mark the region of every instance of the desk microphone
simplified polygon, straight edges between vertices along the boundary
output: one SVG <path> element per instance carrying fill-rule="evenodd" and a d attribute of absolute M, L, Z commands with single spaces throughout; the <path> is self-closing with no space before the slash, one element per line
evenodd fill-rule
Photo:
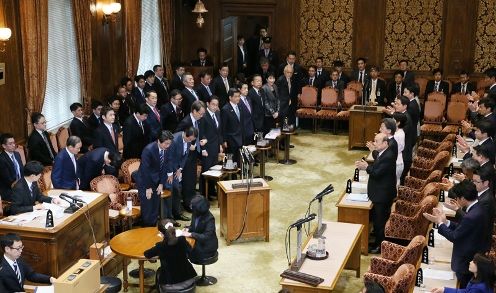
<path fill-rule="evenodd" d="M 334 191 L 333 185 L 331 184 L 330 183 L 327 187 L 313 198 L 310 203 L 314 202 L 314 201 L 322 199 L 322 197 Z"/>
<path fill-rule="evenodd" d="M 300 226 L 305 223 L 311 221 L 315 219 L 316 215 L 317 214 L 313 213 L 309 215 L 305 218 L 302 218 L 298 220 L 294 223 L 290 225 L 290 228 L 292 228 Z"/>
<path fill-rule="evenodd" d="M 65 193 L 61 193 L 59 196 L 59 198 L 64 199 L 67 201 L 72 200 L 72 202 L 75 202 L 86 203 L 86 202 L 80 199 L 69 195 Z"/>

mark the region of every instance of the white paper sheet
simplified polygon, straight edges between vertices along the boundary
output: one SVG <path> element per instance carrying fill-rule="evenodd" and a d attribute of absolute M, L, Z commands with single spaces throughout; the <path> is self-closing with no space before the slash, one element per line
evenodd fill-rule
<path fill-rule="evenodd" d="M 423 271 L 424 278 L 434 279 L 443 280 L 453 280 L 454 278 L 454 272 L 452 271 L 437 270 L 429 268 L 425 268 Z"/>
<path fill-rule="evenodd" d="M 221 171 L 222 169 L 222 165 L 215 165 L 209 168 L 211 169 L 208 170 L 214 170 Z"/>
<path fill-rule="evenodd" d="M 221 177 L 223 173 L 221 172 L 223 171 L 213 170 L 209 170 L 202 173 L 202 175 L 203 175 L 215 177 Z"/>
<path fill-rule="evenodd" d="M 271 129 L 271 131 L 265 135 L 265 139 L 268 139 L 273 140 L 277 138 L 277 137 L 281 135 L 281 131 L 280 128 L 273 128 L 275 129 Z"/>
<path fill-rule="evenodd" d="M 366 194 L 351 193 L 346 195 L 346 199 L 350 201 L 366 202 L 370 199 L 368 199 L 368 195 Z"/>
<path fill-rule="evenodd" d="M 37 293 L 52 293 L 56 292 L 54 290 L 54 286 L 52 285 L 50 286 L 37 286 L 34 292 Z"/>

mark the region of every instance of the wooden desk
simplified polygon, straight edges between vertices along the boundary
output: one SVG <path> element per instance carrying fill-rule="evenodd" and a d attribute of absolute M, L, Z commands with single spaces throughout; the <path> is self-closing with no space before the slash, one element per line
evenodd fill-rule
<path fill-rule="evenodd" d="M 55 227 L 51 228 L 45 228 L 46 212 L 32 221 L 21 225 L 8 224 L 0 220 L 0 234 L 11 233 L 15 233 L 19 234 L 24 245 L 23 255 L 23 259 L 29 263 L 36 272 L 58 277 L 81 258 L 86 258 L 89 252 L 89 246 L 94 242 L 90 227 L 83 212 L 88 209 L 97 242 L 101 242 L 109 238 L 109 222 L 108 197 L 106 194 L 90 192 L 59 190 L 48 190 L 48 196 L 57 196 L 63 192 L 69 193 L 70 195 L 81 194 L 84 201 L 88 202 L 88 206 L 81 209 L 73 214 L 65 214 L 59 219 L 54 213 L 54 219 Z"/>
<path fill-rule="evenodd" d="M 369 229 L 369 215 L 373 205 L 371 201 L 365 202 L 350 201 L 346 199 L 346 194 L 344 191 L 343 193 L 337 202 L 336 207 L 338 207 L 338 222 L 360 224 L 364 226 L 361 237 L 361 251 L 363 255 L 368 255 Z"/>
<path fill-rule="evenodd" d="M 362 234 L 363 225 L 334 222 L 325 222 L 328 228 L 323 232 L 326 239 L 326 249 L 329 253 L 329 257 L 325 260 L 315 261 L 306 258 L 299 272 L 301 272 L 317 276 L 323 278 L 325 281 L 318 286 L 314 287 L 295 281 L 287 279 L 281 279 L 280 283 L 284 289 L 288 289 L 291 293 L 326 292 L 331 292 L 334 288 L 343 269 L 348 269 L 355 270 L 357 279 L 360 275 L 360 238 Z M 303 253 L 306 253 L 307 248 L 311 245 L 317 243 L 317 239 L 311 238 L 306 241 Z"/>
<path fill-rule="evenodd" d="M 369 110 L 365 110 L 360 109 L 361 105 L 355 105 L 350 108 L 349 129 L 349 138 L 348 149 L 353 149 L 351 148 L 357 147 L 366 148 L 366 141 L 373 141 L 375 133 L 379 132 L 379 128 L 384 115 L 382 111 L 385 108 L 381 106 L 373 106 L 377 109 L 375 111 Z"/>
<path fill-rule="evenodd" d="M 270 203 L 270 187 L 264 179 L 257 178 L 252 181 L 264 183 L 262 187 L 251 187 L 249 196 L 246 188 L 235 189 L 231 188 L 233 183 L 241 183 L 241 180 L 222 181 L 218 182 L 218 197 L 220 208 L 220 234 L 225 238 L 228 246 L 237 237 L 243 227 L 243 221 L 245 220 L 246 224 L 239 239 L 249 239 L 258 238 L 264 239 L 267 243 L 269 240 L 269 225 Z M 247 207 L 246 219 L 244 220 L 246 207 Z"/>
<path fill-rule="evenodd" d="M 141 228 L 127 231 L 119 234 L 113 238 L 111 240 L 109 244 L 113 252 L 124 257 L 125 257 L 123 264 L 123 279 L 124 291 L 127 292 L 129 286 L 134 284 L 128 284 L 127 259 L 137 259 L 139 264 L 139 283 L 140 293 L 144 293 L 144 263 L 147 259 L 144 255 L 144 251 L 155 246 L 156 243 L 162 241 L 163 239 L 160 233 L 156 227 L 149 227 L 145 228 Z M 191 238 L 187 238 L 188 243 L 192 246 L 194 246 L 195 240 Z"/>

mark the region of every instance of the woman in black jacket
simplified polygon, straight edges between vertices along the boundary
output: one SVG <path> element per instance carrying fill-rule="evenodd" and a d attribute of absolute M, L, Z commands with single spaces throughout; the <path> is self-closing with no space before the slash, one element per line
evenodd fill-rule
<path fill-rule="evenodd" d="M 209 202 L 204 196 L 198 195 L 192 199 L 191 204 L 192 214 L 191 225 L 183 230 L 183 235 L 187 237 L 193 237 L 196 241 L 193 249 L 190 253 L 190 258 L 193 262 L 202 260 L 214 256 L 218 248 L 218 240 L 216 235 L 215 218 L 209 210 Z"/>
<path fill-rule="evenodd" d="M 144 252 L 145 257 L 148 258 L 159 256 L 161 264 L 160 271 L 156 273 L 159 274 L 159 284 L 158 284 L 160 292 L 168 292 L 168 290 L 186 289 L 192 286 L 195 282 L 196 272 L 187 257 L 187 253 L 189 246 L 184 236 L 176 237 L 175 229 L 173 225 L 173 221 L 169 219 L 161 219 L 157 225 L 159 230 L 162 234 L 164 239 L 153 247 Z"/>

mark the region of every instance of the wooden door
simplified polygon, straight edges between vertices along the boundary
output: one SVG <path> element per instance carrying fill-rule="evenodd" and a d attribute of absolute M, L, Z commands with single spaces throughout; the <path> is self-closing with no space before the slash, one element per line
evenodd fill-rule
<path fill-rule="evenodd" d="M 221 38 L 220 59 L 220 63 L 227 63 L 230 69 L 231 75 L 236 72 L 234 67 L 236 62 L 235 61 L 237 50 L 236 51 L 237 39 L 237 17 L 231 16 L 221 20 Z"/>

